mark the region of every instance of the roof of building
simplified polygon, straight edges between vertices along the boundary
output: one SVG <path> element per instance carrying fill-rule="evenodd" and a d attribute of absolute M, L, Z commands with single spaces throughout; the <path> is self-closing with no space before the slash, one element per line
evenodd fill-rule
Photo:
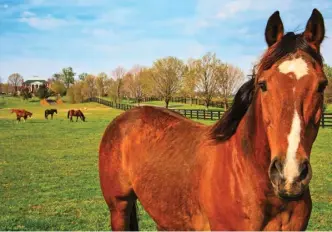
<path fill-rule="evenodd" d="M 23 82 L 23 84 L 30 84 L 34 82 L 40 82 L 45 83 L 48 81 L 42 80 L 25 80 L 27 81 Z"/>

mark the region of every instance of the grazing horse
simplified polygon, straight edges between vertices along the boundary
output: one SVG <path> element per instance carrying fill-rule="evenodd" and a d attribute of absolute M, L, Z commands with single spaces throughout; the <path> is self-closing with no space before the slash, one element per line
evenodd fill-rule
<path fill-rule="evenodd" d="M 78 121 L 78 117 L 80 117 L 82 121 L 86 122 L 85 121 L 85 117 L 81 110 L 69 110 L 67 116 L 68 119 L 69 117 L 71 122 L 73 121 L 72 118 L 74 116 L 76 116 L 77 117 L 76 122 Z"/>
<path fill-rule="evenodd" d="M 99 147 L 99 173 L 102 192 L 110 211 L 112 230 L 138 230 L 136 200 L 140 201 L 145 210 L 157 224 L 158 230 L 302 230 L 306 229 L 311 212 L 312 204 L 308 185 L 312 176 L 310 161 L 311 149 L 318 133 L 323 103 L 323 91 L 327 84 L 320 48 L 325 33 L 323 17 L 319 11 L 314 9 L 303 33 L 299 34 L 289 33 L 284 34 L 283 25 L 278 11 L 271 15 L 266 25 L 265 36 L 268 47 L 259 63 L 257 76 L 242 85 L 236 94 L 232 106 L 215 125 L 207 126 L 195 122 L 169 110 L 146 106 L 134 108 L 122 114 L 112 121 L 106 129 Z"/>
<path fill-rule="evenodd" d="M 27 111 L 23 109 L 13 109 L 12 108 L 11 113 L 16 113 L 17 122 L 19 122 L 23 116 L 24 121 L 24 123 L 29 116 L 31 118 L 32 117 L 32 113 Z"/>
<path fill-rule="evenodd" d="M 53 114 L 56 113 L 57 115 L 57 109 L 49 109 L 45 110 L 45 119 L 48 119 L 48 115 L 51 115 L 51 119 L 53 119 Z"/>

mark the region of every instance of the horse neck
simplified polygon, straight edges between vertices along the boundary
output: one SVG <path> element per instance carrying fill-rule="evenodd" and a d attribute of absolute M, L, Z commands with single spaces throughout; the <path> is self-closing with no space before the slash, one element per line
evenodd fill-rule
<path fill-rule="evenodd" d="M 264 124 L 262 114 L 262 110 L 261 105 L 259 101 L 259 97 L 256 95 L 252 103 L 247 112 L 241 121 L 237 130 L 234 136 L 234 141 L 236 145 L 238 155 L 244 157 L 243 162 L 248 162 L 255 167 L 258 168 L 267 173 L 268 168 L 270 164 L 271 157 L 270 156 L 270 150 L 267 136 L 266 132 L 266 128 L 264 128 Z"/>
<path fill-rule="evenodd" d="M 246 175 L 256 176 L 258 178 L 268 178 L 268 170 L 270 163 L 270 151 L 266 132 L 262 118 L 262 110 L 257 97 L 256 96 L 244 117 L 242 119 L 234 135 L 227 141 L 217 145 L 217 153 L 214 158 L 217 163 L 226 163 L 232 166 L 231 169 L 235 171 L 239 169 L 246 171 Z"/>

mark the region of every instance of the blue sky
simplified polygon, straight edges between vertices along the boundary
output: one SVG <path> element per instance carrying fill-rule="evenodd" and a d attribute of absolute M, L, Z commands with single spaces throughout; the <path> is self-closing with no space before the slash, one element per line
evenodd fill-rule
<path fill-rule="evenodd" d="M 137 64 L 150 66 L 155 59 L 167 56 L 175 56 L 185 60 L 190 57 L 198 58 L 208 51 L 215 52 L 222 61 L 232 63 L 242 68 L 247 74 L 252 64 L 266 47 L 264 39 L 264 31 L 267 19 L 275 10 L 279 10 L 284 24 L 285 30 L 302 32 L 311 13 L 313 8 L 318 8 L 324 16 L 327 36 L 322 47 L 322 52 L 326 62 L 332 66 L 332 0 L 184 0 L 6 0 L 0 0 L 0 75 L 4 82 L 12 72 L 20 72 L 26 80 L 35 75 L 43 78 L 47 78 L 64 67 L 72 66 L 76 73 L 86 72 L 95 74 L 102 72 L 110 74 L 113 69 L 120 65 L 128 69 Z"/>

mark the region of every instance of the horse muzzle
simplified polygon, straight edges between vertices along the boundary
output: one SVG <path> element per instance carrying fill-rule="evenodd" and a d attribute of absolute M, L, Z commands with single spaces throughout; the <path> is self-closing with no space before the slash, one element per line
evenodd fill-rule
<path fill-rule="evenodd" d="M 312 177 L 312 169 L 309 161 L 306 159 L 303 161 L 298 163 L 293 169 L 291 175 L 285 171 L 285 162 L 281 161 L 280 157 L 276 157 L 271 163 L 269 169 L 269 177 L 275 192 L 277 196 L 283 199 L 288 200 L 295 200 L 299 199 L 307 188 Z"/>

